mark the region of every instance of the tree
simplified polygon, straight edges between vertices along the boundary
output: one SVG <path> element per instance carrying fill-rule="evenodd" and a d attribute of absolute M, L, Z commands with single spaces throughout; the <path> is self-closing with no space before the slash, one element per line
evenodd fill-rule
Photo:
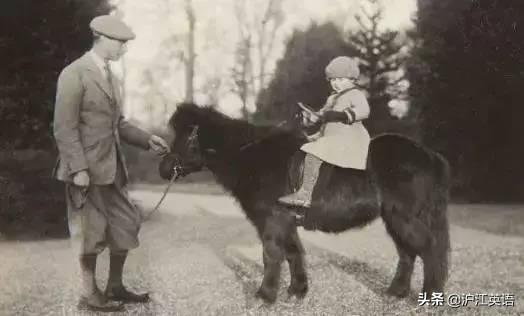
<path fill-rule="evenodd" d="M 266 89 L 262 90 L 258 98 L 257 119 L 261 120 L 277 121 L 291 118 L 297 111 L 297 102 L 303 102 L 317 109 L 323 106 L 330 93 L 331 89 L 325 77 L 325 68 L 332 58 L 337 56 L 354 53 L 345 42 L 339 29 L 332 23 L 320 24 L 314 24 L 304 31 L 296 30 L 291 36 L 287 44 L 284 56 L 277 63 L 277 71 Z"/>
<path fill-rule="evenodd" d="M 486 0 L 464 1 L 443 0 L 439 1 L 419 0 L 419 11 L 416 29 L 417 41 L 408 69 L 411 84 L 410 91 L 414 106 L 420 109 L 423 126 L 424 141 L 444 154 L 450 161 L 454 175 L 454 194 L 470 200 L 499 201 L 522 200 L 524 184 L 523 173 L 524 147 L 522 143 L 523 125 L 519 122 L 524 113 L 521 103 L 524 96 L 524 76 L 519 69 L 524 69 L 524 44 L 522 40 L 524 33 L 524 4 L 520 1 L 492 1 Z"/>
<path fill-rule="evenodd" d="M 258 24 L 258 28 L 257 32 L 258 36 L 257 51 L 259 59 L 259 70 L 258 74 L 259 78 L 258 92 L 265 87 L 265 79 L 267 75 L 266 70 L 268 58 L 272 52 L 276 37 L 276 34 L 283 22 L 284 17 L 282 9 L 282 1 L 273 0 L 269 0 L 261 20 Z"/>
<path fill-rule="evenodd" d="M 174 60 L 183 64 L 184 70 L 184 80 L 185 84 L 184 95 L 184 101 L 193 103 L 195 91 L 194 83 L 197 55 L 195 45 L 197 30 L 197 18 L 193 4 L 193 0 L 184 0 L 183 7 L 178 7 L 178 4 L 170 0 L 165 0 L 160 3 L 160 10 L 162 17 L 168 21 L 167 26 L 170 30 L 171 36 L 167 37 L 161 44 L 163 49 L 159 51 L 158 62 L 155 66 L 155 71 L 162 71 L 161 68 L 165 68 L 167 63 L 169 65 Z M 187 23 L 187 32 L 182 33 L 170 22 L 173 17 L 177 17 L 176 13 L 179 9 L 184 12 Z"/>
<path fill-rule="evenodd" d="M 253 43 L 251 32 L 248 23 L 246 22 L 245 9 L 246 4 L 244 0 L 239 0 L 235 2 L 235 16 L 237 20 L 240 40 L 239 38 L 235 52 L 235 63 L 231 70 L 233 82 L 234 83 L 233 90 L 239 97 L 242 103 L 242 114 L 244 118 L 248 117 L 247 105 L 249 96 L 253 94 L 254 88 L 254 76 L 252 58 L 252 49 Z"/>
<path fill-rule="evenodd" d="M 269 74 L 267 72 L 268 62 L 272 56 L 275 44 L 278 39 L 277 33 L 283 24 L 284 20 L 284 16 L 282 8 L 283 1 L 269 0 L 259 1 L 264 10 L 257 10 L 258 4 L 244 0 L 235 0 L 234 5 L 234 10 L 238 28 L 239 38 L 235 53 L 235 64 L 232 68 L 231 74 L 234 85 L 233 91 L 239 96 L 243 105 L 242 110 L 243 116 L 247 119 L 249 113 L 247 109 L 247 105 L 250 99 L 254 99 L 266 85 L 266 78 Z"/>
<path fill-rule="evenodd" d="M 360 67 L 362 78 L 361 85 L 368 92 L 371 111 L 370 118 L 364 122 L 372 136 L 382 132 L 399 130 L 399 120 L 391 116 L 388 104 L 391 100 L 398 98 L 404 98 L 404 92 L 400 85 L 406 82 L 402 69 L 406 55 L 404 50 L 406 43 L 401 37 L 399 31 L 381 30 L 380 25 L 383 20 L 383 8 L 377 0 L 367 0 L 371 12 L 362 7 L 362 13 L 355 16 L 360 28 L 348 35 L 349 41 L 361 63 Z"/>
<path fill-rule="evenodd" d="M 186 87 L 185 102 L 193 102 L 194 96 L 194 85 L 195 63 L 196 58 L 195 47 L 195 28 L 196 20 L 194 11 L 192 3 L 192 0 L 185 0 L 185 11 L 187 16 L 188 24 L 189 28 L 187 36 L 187 54 L 184 58 L 186 78 Z"/>
<path fill-rule="evenodd" d="M 17 238 L 19 233 L 40 238 L 66 237 L 68 233 L 67 222 L 64 217 L 65 203 L 63 196 L 63 184 L 49 176 L 56 160 L 56 150 L 53 139 L 52 125 L 57 78 L 62 69 L 89 49 L 92 44 L 92 34 L 89 28 L 89 22 L 97 15 L 109 13 L 111 8 L 105 0 L 82 1 L 78 0 L 52 0 L 44 1 L 16 0 L 0 2 L 0 57 L 4 62 L 0 70 L 0 150 L 0 180 L 0 230 Z"/>
<path fill-rule="evenodd" d="M 6 62 L 0 69 L 0 148 L 51 148 L 53 144 L 51 127 L 58 74 L 64 67 L 90 48 L 92 41 L 92 35 L 88 25 L 91 19 L 97 15 L 108 13 L 110 8 L 106 0 L 80 1 L 56 0 L 42 1 L 17 0 L 19 1 L 1 1 L 0 8 L 2 15 L 0 22 L 0 58 Z"/>
<path fill-rule="evenodd" d="M 147 111 L 148 115 L 149 128 L 153 128 L 159 126 L 166 126 L 170 115 L 168 105 L 169 99 L 160 88 L 161 74 L 156 73 L 153 69 L 148 69 L 143 72 L 142 81 L 143 85 L 148 87 L 146 94 L 145 100 L 147 100 L 147 104 L 145 104 L 145 110 Z"/>
<path fill-rule="evenodd" d="M 222 82 L 220 77 L 216 76 L 212 76 L 208 78 L 207 78 L 202 86 L 202 90 L 206 93 L 208 101 L 206 102 L 211 106 L 217 106 L 219 102 L 220 96 L 220 89 Z"/>

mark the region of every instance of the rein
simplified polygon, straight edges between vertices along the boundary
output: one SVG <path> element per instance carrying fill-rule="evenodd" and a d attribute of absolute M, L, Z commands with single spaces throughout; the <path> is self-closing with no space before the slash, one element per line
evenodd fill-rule
<path fill-rule="evenodd" d="M 273 132 L 271 133 L 269 133 L 263 137 L 247 143 L 241 146 L 240 146 L 239 150 L 240 152 L 250 147 L 263 141 L 264 140 L 269 138 L 275 135 L 277 133 Z M 283 126 L 288 123 L 288 120 L 283 120 L 276 125 L 275 128 L 278 128 Z"/>

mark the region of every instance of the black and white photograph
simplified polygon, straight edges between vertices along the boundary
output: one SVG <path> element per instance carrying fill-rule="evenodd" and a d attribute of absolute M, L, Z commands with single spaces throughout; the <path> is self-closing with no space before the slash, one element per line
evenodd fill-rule
<path fill-rule="evenodd" d="M 524 1 L 518 0 L 4 0 L 0 1 L 0 185 L 0 316 L 133 315 L 148 316 L 323 315 L 346 316 L 419 315 L 524 315 L 524 122 Z"/>

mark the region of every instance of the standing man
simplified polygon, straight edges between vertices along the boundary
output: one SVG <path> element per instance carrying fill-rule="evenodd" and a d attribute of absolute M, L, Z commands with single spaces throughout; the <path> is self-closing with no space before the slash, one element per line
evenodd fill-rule
<path fill-rule="evenodd" d="M 121 111 L 121 97 L 116 80 L 109 67 L 109 61 L 116 61 L 125 53 L 127 41 L 136 38 L 131 29 L 116 17 L 106 15 L 94 18 L 90 24 L 94 37 L 94 42 L 91 50 L 65 68 L 61 73 L 58 80 L 54 118 L 54 134 L 59 152 L 59 158 L 54 173 L 56 178 L 66 183 L 66 196 L 71 235 L 75 236 L 75 221 L 80 238 L 80 265 L 82 273 L 83 294 L 80 299 L 79 308 L 101 311 L 117 311 L 123 309 L 123 302 L 147 302 L 149 298 L 148 294 L 137 294 L 125 289 L 122 279 L 123 268 L 129 250 L 139 246 L 138 235 L 142 219 L 142 214 L 129 199 L 126 187 L 128 175 L 121 147 L 121 139 L 129 143 L 147 150 L 151 150 L 160 155 L 166 154 L 170 149 L 162 138 L 148 133 L 132 125 L 123 118 Z M 109 277 L 105 293 L 101 292 L 96 283 L 95 274 L 97 257 L 105 248 L 109 248 L 110 254 Z"/>

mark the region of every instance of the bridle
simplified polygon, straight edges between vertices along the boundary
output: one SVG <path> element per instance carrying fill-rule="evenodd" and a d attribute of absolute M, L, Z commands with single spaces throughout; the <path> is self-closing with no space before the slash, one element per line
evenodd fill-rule
<path fill-rule="evenodd" d="M 148 214 L 144 216 L 144 221 L 149 219 L 153 213 L 157 211 L 159 207 L 167 195 L 171 186 L 178 178 L 184 174 L 183 166 L 181 161 L 178 157 L 173 155 L 171 159 L 174 159 L 174 163 L 172 169 L 171 169 L 173 173 L 166 188 L 163 193 L 162 197 L 156 205 Z M 195 125 L 190 135 L 186 141 L 186 147 L 198 137 L 198 125 Z"/>

